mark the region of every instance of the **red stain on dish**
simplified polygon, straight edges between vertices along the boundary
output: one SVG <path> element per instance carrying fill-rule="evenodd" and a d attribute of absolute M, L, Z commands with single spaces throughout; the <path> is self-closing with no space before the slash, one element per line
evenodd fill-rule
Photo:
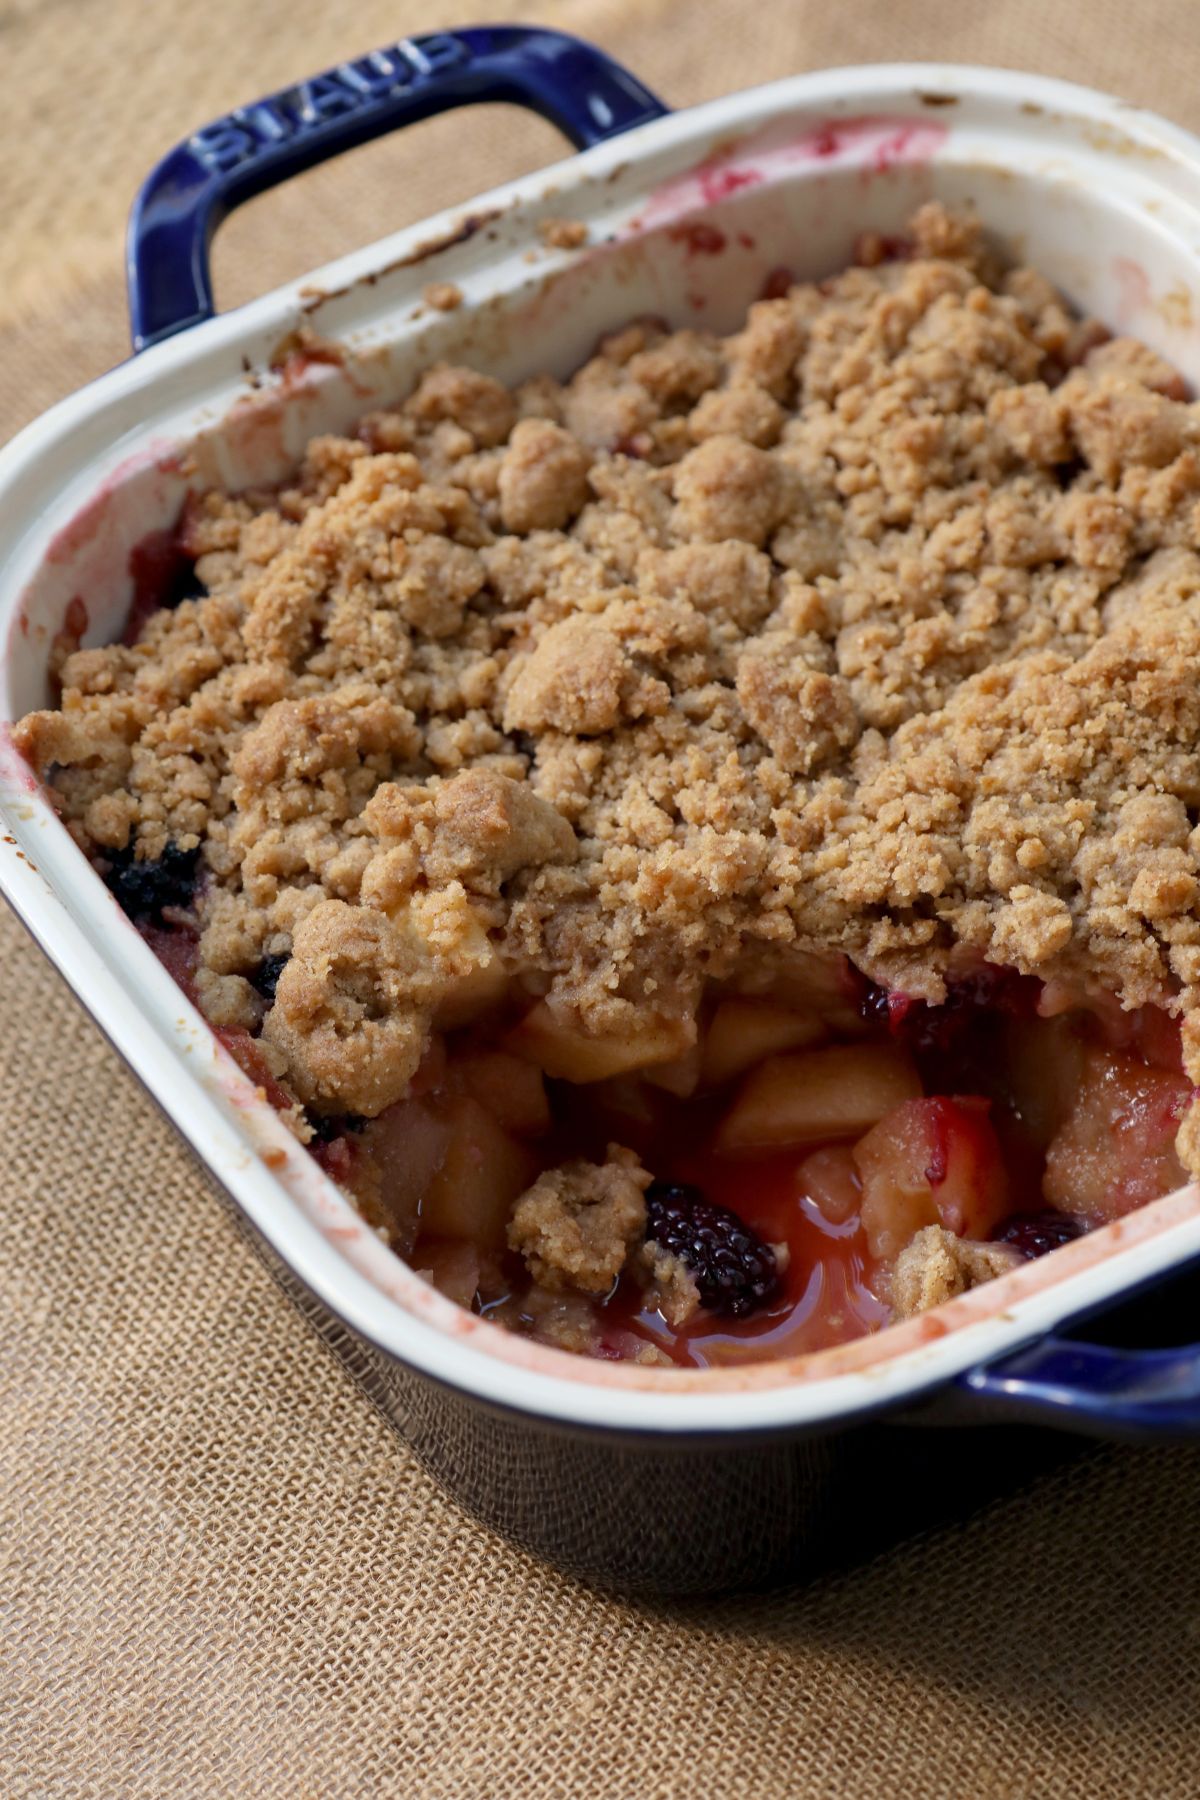
<path fill-rule="evenodd" d="M 50 564 L 64 563 L 74 557 L 97 533 L 105 519 L 113 489 L 117 485 L 115 473 L 101 488 L 53 538 L 45 554 L 45 561 Z"/>
<path fill-rule="evenodd" d="M 768 272 L 760 290 L 760 297 L 765 300 L 778 299 L 783 298 L 795 284 L 797 279 L 792 270 L 783 266 L 777 266 Z"/>
<path fill-rule="evenodd" d="M 12 736 L 12 727 L 7 723 L 0 723 L 0 782 L 34 796 L 41 792 L 41 786 L 28 763 L 17 748 Z"/>
<path fill-rule="evenodd" d="M 60 566 L 80 558 L 90 548 L 99 560 L 107 554 L 101 537 L 107 526 L 118 494 L 134 477 L 150 474 L 177 480 L 190 472 L 189 456 L 174 440 L 153 439 L 145 446 L 124 459 L 113 468 L 93 495 L 50 541 L 43 558 L 45 566 Z M 16 637 L 45 636 L 48 626 L 37 621 L 36 580 L 21 598 L 9 628 L 8 645 L 10 649 Z M 151 508 L 155 501 L 151 498 L 144 503 Z M 30 617 L 30 605 L 34 606 L 34 621 Z M 80 572 L 80 579 L 86 581 L 86 572 Z"/>
<path fill-rule="evenodd" d="M 1112 270 L 1117 286 L 1116 318 L 1120 324 L 1127 324 L 1150 306 L 1152 297 L 1149 279 L 1143 267 L 1127 256 L 1115 256 L 1112 261 Z"/>
<path fill-rule="evenodd" d="M 717 255 L 726 248 L 727 240 L 725 233 L 710 223 L 698 220 L 686 220 L 667 229 L 667 237 L 685 244 L 687 255 Z"/>
<path fill-rule="evenodd" d="M 862 115 L 850 118 L 825 120 L 783 143 L 759 147 L 744 143 L 709 157 L 694 168 L 656 188 L 628 229 L 639 231 L 680 218 L 705 206 L 713 205 L 739 191 L 774 182 L 791 170 L 816 164 L 858 166 L 873 174 L 885 174 L 899 166 L 929 162 L 948 136 L 948 126 L 938 121 L 893 115 Z"/>
<path fill-rule="evenodd" d="M 270 365 L 277 381 L 271 387 L 249 391 L 234 401 L 225 416 L 216 449 L 255 472 L 254 479 L 277 479 L 296 462 L 288 432 L 301 433 L 305 408 L 318 404 L 329 383 L 344 383 L 357 398 L 369 403 L 374 397 L 374 390 L 354 374 L 341 347 L 316 340 L 275 352 L 279 359 Z M 195 447 L 201 477 L 222 484 L 227 478 L 220 460 L 209 467 L 208 444 L 202 439 Z M 304 430 L 301 441 L 314 434 Z"/>
<path fill-rule="evenodd" d="M 332 341 L 310 336 L 301 341 L 296 341 L 300 334 L 292 334 L 273 352 L 269 365 L 272 371 L 281 376 L 285 384 L 302 379 L 315 364 L 343 366 L 346 360 L 343 348 Z"/>
<path fill-rule="evenodd" d="M 697 172 L 700 180 L 704 200 L 708 204 L 714 204 L 741 189 L 757 185 L 763 178 L 759 172 L 752 168 L 726 167 L 716 167 Z"/>
<path fill-rule="evenodd" d="M 872 156 L 872 167 L 878 172 L 886 172 L 898 164 L 925 159 L 921 153 L 914 158 L 913 151 L 914 140 L 919 142 L 922 135 L 921 128 L 906 125 L 885 137 L 874 150 Z"/>
<path fill-rule="evenodd" d="M 105 520 L 114 492 L 127 483 L 131 476 L 150 470 L 169 475 L 179 475 L 185 471 L 185 460 L 179 446 L 173 442 L 165 445 L 160 439 L 126 458 L 111 470 L 96 493 L 53 538 L 45 554 L 45 562 L 53 564 L 62 563 L 75 556 L 95 535 Z"/>
<path fill-rule="evenodd" d="M 352 391 L 361 397 L 370 398 L 373 391 L 356 377 L 344 346 L 332 339 L 325 339 L 308 327 L 301 327 L 284 338 L 271 354 L 268 367 L 278 378 L 284 391 L 310 386 L 322 368 L 334 368 L 341 372 Z"/>
<path fill-rule="evenodd" d="M 74 595 L 69 602 L 64 617 L 61 634 L 64 638 L 78 642 L 86 633 L 89 623 L 89 616 L 86 603 L 81 595 Z"/>

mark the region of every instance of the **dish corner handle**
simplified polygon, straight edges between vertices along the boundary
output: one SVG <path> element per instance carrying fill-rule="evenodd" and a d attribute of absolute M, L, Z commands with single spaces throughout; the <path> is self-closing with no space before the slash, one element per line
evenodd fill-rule
<path fill-rule="evenodd" d="M 1126 1350 L 1049 1336 L 998 1361 L 972 1369 L 959 1378 L 960 1389 L 979 1404 L 982 1416 L 1046 1425 L 1100 1437 L 1173 1438 L 1200 1436 L 1200 1345 L 1148 1350 Z"/>
<path fill-rule="evenodd" d="M 212 316 L 214 309 L 209 263 L 211 242 L 221 221 L 241 202 L 328 158 L 409 123 L 462 105 L 502 101 L 531 108 L 557 126 L 577 148 L 585 149 L 666 114 L 669 109 L 635 77 L 592 45 L 560 31 L 516 26 L 479 27 L 407 38 L 238 109 L 189 135 L 149 175 L 134 203 L 127 234 L 127 273 L 133 343 L 137 352 Z"/>

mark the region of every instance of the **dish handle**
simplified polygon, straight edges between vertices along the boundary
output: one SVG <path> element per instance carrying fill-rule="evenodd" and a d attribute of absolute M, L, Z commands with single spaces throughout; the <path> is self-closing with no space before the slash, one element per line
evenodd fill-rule
<path fill-rule="evenodd" d="M 998 1361 L 972 1369 L 959 1378 L 959 1388 L 985 1406 L 987 1415 L 1105 1437 L 1177 1438 L 1200 1435 L 1200 1345 L 1144 1350 L 1128 1350 L 1048 1336 Z"/>
<path fill-rule="evenodd" d="M 133 344 L 138 352 L 214 315 L 208 254 L 216 228 L 243 201 L 330 157 L 409 123 L 465 104 L 506 102 L 530 108 L 557 126 L 578 149 L 590 147 L 669 112 L 653 93 L 602 52 L 567 33 L 507 25 L 410 37 L 245 106 L 191 134 L 165 157 L 147 178 L 133 206 L 127 238 L 127 270 Z"/>

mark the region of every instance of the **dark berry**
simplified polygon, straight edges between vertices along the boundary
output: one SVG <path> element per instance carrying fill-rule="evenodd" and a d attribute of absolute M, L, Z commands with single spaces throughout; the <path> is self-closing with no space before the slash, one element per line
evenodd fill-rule
<path fill-rule="evenodd" d="M 310 1111 L 306 1114 L 316 1141 L 323 1144 L 331 1143 L 336 1139 L 350 1133 L 361 1133 L 368 1122 L 364 1116 L 352 1113 L 333 1115 L 323 1115 L 315 1114 Z"/>
<path fill-rule="evenodd" d="M 1023 1016 L 1034 1012 L 1041 984 L 1008 968 L 986 965 L 969 974 L 949 981 L 945 1000 L 934 1006 L 915 996 L 867 982 L 858 1002 L 861 1016 L 870 1024 L 886 1027 L 890 1033 L 916 1051 L 952 1050 L 975 1019 L 987 1015 Z"/>
<path fill-rule="evenodd" d="M 194 894 L 198 873 L 199 847 L 184 851 L 169 842 L 159 858 L 137 860 L 134 845 L 108 856 L 109 867 L 104 879 L 123 909 L 131 918 L 161 922 L 164 907 L 189 907 Z"/>
<path fill-rule="evenodd" d="M 264 999 L 270 1003 L 274 1002 L 279 978 L 290 957 L 290 953 L 265 955 L 250 978 L 251 984 Z"/>
<path fill-rule="evenodd" d="M 743 1318 L 771 1300 L 779 1287 L 774 1253 L 761 1239 L 730 1210 L 705 1200 L 699 1187 L 655 1181 L 646 1192 L 647 1238 L 681 1259 L 695 1279 L 702 1305 L 715 1312 Z"/>
<path fill-rule="evenodd" d="M 894 1035 L 900 1035 L 904 1031 L 906 1018 L 916 1009 L 923 1008 L 927 1013 L 931 1010 L 923 1000 L 896 990 L 887 990 L 873 982 L 868 984 L 859 1004 L 860 1013 L 866 1022 L 888 1030 Z"/>
<path fill-rule="evenodd" d="M 1086 1230 L 1086 1224 L 1076 1216 L 1052 1210 L 1047 1210 L 1040 1213 L 1014 1216 L 1004 1223 L 996 1233 L 996 1241 L 1010 1244 L 1028 1259 L 1036 1258 L 1079 1238 Z"/>

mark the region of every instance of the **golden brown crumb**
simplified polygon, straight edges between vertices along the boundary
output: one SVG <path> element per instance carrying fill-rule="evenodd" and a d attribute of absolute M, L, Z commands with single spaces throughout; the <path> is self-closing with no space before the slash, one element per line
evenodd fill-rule
<path fill-rule="evenodd" d="M 285 1054 L 292 1083 L 303 1101 L 324 1110 L 349 1109 L 372 1117 L 403 1095 L 426 1047 L 429 1026 L 420 1002 L 429 1000 L 433 975 L 414 940 L 374 909 L 323 900 L 308 913 L 295 935 L 292 954 L 280 977 L 275 1002 L 264 1027 L 265 1039 Z"/>
<path fill-rule="evenodd" d="M 437 311 L 448 312 L 456 310 L 463 302 L 462 290 L 452 282 L 429 283 L 422 291 L 422 297 L 426 305 Z"/>
<path fill-rule="evenodd" d="M 582 509 L 588 497 L 587 476 L 591 458 L 568 431 L 548 420 L 528 417 L 515 424 L 499 471 L 498 486 L 501 519 L 506 532 L 525 534 L 537 530 L 560 530 Z"/>
<path fill-rule="evenodd" d="M 910 1318 L 1020 1265 L 1023 1258 L 1010 1245 L 963 1240 L 936 1224 L 920 1230 L 898 1256 L 891 1274 L 891 1297 L 895 1319 Z"/>
<path fill-rule="evenodd" d="M 632 1151 L 610 1144 L 604 1165 L 575 1160 L 545 1172 L 516 1202 L 508 1228 L 509 1246 L 523 1256 L 534 1279 L 549 1289 L 569 1288 L 596 1295 L 606 1294 L 623 1267 L 629 1250 L 643 1234 L 645 1226 L 644 1192 L 652 1180 Z"/>
<path fill-rule="evenodd" d="M 565 250 L 575 249 L 586 243 L 589 235 L 587 225 L 581 221 L 562 218 L 546 218 L 538 223 L 538 233 L 547 247 Z"/>

